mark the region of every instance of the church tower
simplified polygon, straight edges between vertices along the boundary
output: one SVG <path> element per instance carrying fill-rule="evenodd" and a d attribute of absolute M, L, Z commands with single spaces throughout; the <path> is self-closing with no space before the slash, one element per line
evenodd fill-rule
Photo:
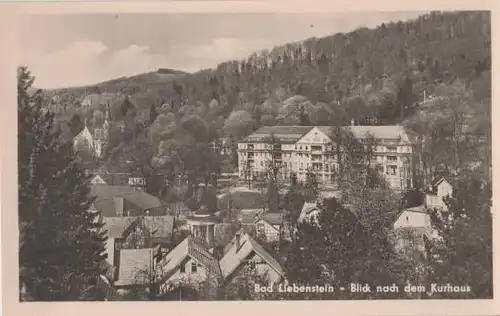
<path fill-rule="evenodd" d="M 103 125 L 103 132 L 102 145 L 104 152 L 107 148 L 108 142 L 110 134 L 110 124 L 112 123 L 111 120 L 111 113 L 109 101 L 108 101 L 106 106 L 106 110 L 105 117 Z"/>

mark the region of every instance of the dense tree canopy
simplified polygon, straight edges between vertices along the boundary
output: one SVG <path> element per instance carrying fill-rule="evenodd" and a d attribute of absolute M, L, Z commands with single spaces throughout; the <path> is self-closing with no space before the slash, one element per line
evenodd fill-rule
<path fill-rule="evenodd" d="M 19 165 L 19 217 L 20 239 L 19 261 L 20 267 L 20 281 L 30 296 L 35 300 L 104 300 L 103 293 L 99 292 L 96 286 L 98 277 L 105 272 L 104 233 L 100 231 L 101 225 L 94 221 L 99 214 L 89 210 L 92 202 L 89 185 L 90 176 L 85 173 L 74 154 L 72 146 L 61 141 L 60 135 L 54 127 L 53 114 L 43 107 L 39 92 L 30 97 L 26 92 L 34 80 L 26 68 L 20 68 L 18 73 Z"/>

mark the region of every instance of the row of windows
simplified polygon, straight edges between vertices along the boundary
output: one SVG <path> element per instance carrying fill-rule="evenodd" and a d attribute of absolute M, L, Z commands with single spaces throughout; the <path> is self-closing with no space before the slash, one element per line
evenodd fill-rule
<path fill-rule="evenodd" d="M 196 262 L 192 262 L 191 267 L 191 272 L 196 273 L 197 271 L 198 266 Z M 184 264 L 180 266 L 180 273 L 185 273 L 186 271 L 186 264 L 185 266 Z"/>
<path fill-rule="evenodd" d="M 324 148 L 321 146 L 315 145 L 311 145 L 310 147 L 307 145 L 295 145 L 294 148 L 296 150 L 310 150 L 308 149 L 315 150 L 321 150 Z M 257 146 L 259 145 L 258 143 L 256 147 L 254 144 L 248 144 L 246 149 L 251 149 L 260 148 L 264 149 L 267 148 L 266 144 L 259 144 L 262 146 Z M 389 152 L 397 152 L 398 147 L 396 146 L 385 146 L 385 150 Z M 281 149 L 281 145 L 275 145 L 275 149 Z M 382 152 L 384 147 L 379 147 Z M 403 151 L 407 151 L 405 147 L 403 147 Z"/>
<path fill-rule="evenodd" d="M 305 153 L 298 153 L 297 155 L 299 159 L 304 158 L 310 158 L 314 160 L 321 160 L 323 157 L 323 155 L 312 155 Z M 258 156 L 263 157 L 269 157 L 270 155 L 266 153 L 248 153 L 248 158 L 251 159 Z M 275 158 L 279 159 L 283 157 L 284 158 L 291 158 L 293 154 L 289 153 L 285 153 L 281 155 L 277 155 Z M 397 161 L 397 156 L 386 156 L 386 160 L 393 162 Z M 336 156 L 333 153 L 332 155 L 328 155 L 327 158 L 330 158 L 334 160 Z M 377 156 L 378 159 L 382 159 L 384 157 L 382 156 Z"/>

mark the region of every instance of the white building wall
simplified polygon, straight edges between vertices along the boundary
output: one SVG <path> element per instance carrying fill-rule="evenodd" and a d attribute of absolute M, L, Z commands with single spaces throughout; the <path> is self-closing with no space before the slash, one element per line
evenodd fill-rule
<path fill-rule="evenodd" d="M 334 174 L 338 167 L 335 155 L 328 154 L 328 149 L 334 149 L 328 136 L 317 128 L 314 128 L 295 144 L 282 144 L 282 167 L 280 171 L 284 179 L 288 179 L 292 172 L 296 174 L 299 181 L 305 181 L 308 170 L 312 169 L 317 178 L 320 183 L 332 183 L 334 179 Z M 380 144 L 376 146 L 374 160 L 380 165 L 379 170 L 383 174 L 392 188 L 397 189 L 407 189 L 406 186 L 409 178 L 411 181 L 411 165 L 412 147 L 408 144 L 380 140 Z M 240 178 L 244 179 L 249 175 L 255 176 L 268 170 L 266 163 L 271 161 L 270 152 L 266 147 L 266 143 L 238 143 L 239 172 Z"/>
<path fill-rule="evenodd" d="M 256 223 L 256 226 L 257 232 L 262 232 L 265 234 L 267 241 L 271 242 L 280 240 L 279 239 L 279 228 L 276 227 L 263 220 L 261 220 Z"/>
<path fill-rule="evenodd" d="M 113 265 L 114 263 L 114 257 L 115 243 L 115 239 L 110 237 L 107 238 L 105 246 L 106 247 L 107 259 L 106 259 L 109 264 Z"/>
<path fill-rule="evenodd" d="M 190 258 L 184 265 L 185 270 L 182 273 L 179 265 L 176 269 L 175 273 L 164 282 L 161 287 L 162 290 L 166 288 L 170 284 L 184 283 L 196 285 L 207 280 L 208 276 L 207 270 L 202 266 L 196 263 L 196 261 Z M 193 263 L 197 264 L 197 271 L 192 273 L 192 265 Z"/>
<path fill-rule="evenodd" d="M 451 196 L 453 192 L 453 187 L 446 181 L 442 181 L 437 187 L 437 194 L 440 198 L 441 197 Z"/>
<path fill-rule="evenodd" d="M 414 228 L 419 227 L 423 227 L 431 230 L 431 222 L 430 215 L 426 213 L 420 212 L 404 211 L 399 217 L 394 224 L 395 229 L 399 228 L 410 227 Z"/>

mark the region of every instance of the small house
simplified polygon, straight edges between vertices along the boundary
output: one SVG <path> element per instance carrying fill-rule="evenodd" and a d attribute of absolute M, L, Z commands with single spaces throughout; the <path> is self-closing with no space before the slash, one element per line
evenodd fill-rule
<path fill-rule="evenodd" d="M 278 261 L 247 233 L 238 232 L 229 244 L 225 247 L 224 255 L 220 261 L 220 267 L 222 275 L 226 284 L 230 282 L 246 267 L 251 267 L 256 269 L 257 273 L 268 278 L 269 285 L 274 284 L 283 280 L 285 275 L 283 270 Z"/>
<path fill-rule="evenodd" d="M 451 197 L 453 194 L 453 187 L 451 183 L 445 178 L 441 177 L 434 180 L 428 188 L 427 192 L 425 195 L 425 207 L 432 209 L 437 209 L 442 211 L 446 211 L 449 209 L 444 201 L 447 197 Z"/>
<path fill-rule="evenodd" d="M 321 211 L 321 210 L 317 204 L 316 202 L 305 202 L 303 206 L 300 214 L 298 219 L 298 223 L 311 222 L 311 220 L 315 220 Z"/>
<path fill-rule="evenodd" d="M 196 287 L 206 281 L 212 280 L 218 283 L 222 276 L 219 263 L 208 250 L 198 243 L 191 237 L 187 237 L 170 252 L 157 264 L 156 273 L 157 284 L 160 293 L 164 293 L 173 287 L 179 284 L 189 284 Z"/>

